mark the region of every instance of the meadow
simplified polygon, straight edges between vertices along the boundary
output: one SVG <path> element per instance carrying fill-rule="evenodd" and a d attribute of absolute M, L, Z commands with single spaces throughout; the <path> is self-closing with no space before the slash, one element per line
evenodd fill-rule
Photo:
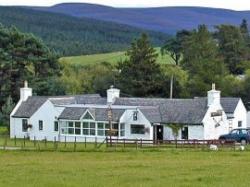
<path fill-rule="evenodd" d="M 76 152 L 73 152 L 75 144 L 69 143 L 65 149 L 63 142 L 58 146 L 62 147 L 55 150 L 53 142 L 48 142 L 46 150 L 44 147 L 44 142 L 40 142 L 41 149 L 37 146 L 34 150 L 34 142 L 27 141 L 25 149 L 13 150 L 0 150 L 0 186 L 54 186 L 96 186 L 100 187 L 105 186 L 171 186 L 188 186 L 192 187 L 215 186 L 249 186 L 250 154 L 249 148 L 245 151 L 235 151 L 232 149 L 223 149 L 215 152 L 213 151 L 197 149 L 177 149 L 171 148 L 157 149 L 134 149 L 136 148 L 123 149 L 107 148 L 104 144 L 101 148 L 95 149 L 93 144 L 87 144 L 87 148 L 84 148 L 84 144 L 78 144 Z M 6 128 L 0 128 L 1 132 L 0 145 L 4 144 L 4 138 L 6 134 Z M 8 139 L 8 145 L 14 146 L 13 141 Z M 24 140 L 17 140 L 17 145 L 21 145 Z"/>
<path fill-rule="evenodd" d="M 23 151 L 0 151 L 0 186 L 98 186 L 98 187 L 105 186 L 190 186 L 194 187 L 211 186 L 249 186 L 250 152 L 204 152 L 173 150 L 167 151 L 140 151 L 118 152 L 49 152 Z"/>
<path fill-rule="evenodd" d="M 89 55 L 77 56 L 67 57 L 63 57 L 59 60 L 62 64 L 73 65 L 71 64 L 78 65 L 94 65 L 103 62 L 108 62 L 114 65 L 118 62 L 126 59 L 125 52 L 123 51 L 121 52 L 116 52 L 99 54 Z M 158 48 L 155 48 L 157 53 L 158 53 L 157 63 L 174 63 L 170 56 L 168 55 L 166 55 L 162 56 L 160 50 L 159 46 Z"/>

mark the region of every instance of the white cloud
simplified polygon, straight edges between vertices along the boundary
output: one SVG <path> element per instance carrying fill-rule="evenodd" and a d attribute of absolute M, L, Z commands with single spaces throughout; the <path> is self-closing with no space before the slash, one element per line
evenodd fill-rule
<path fill-rule="evenodd" d="M 60 3 L 67 2 L 83 2 L 87 3 L 100 4 L 117 7 L 150 7 L 171 6 L 200 6 L 211 7 L 224 8 L 238 10 L 250 10 L 250 1 L 248 0 L 237 0 L 239 1 L 233 0 L 0 0 L 0 5 L 24 5 L 49 6 Z"/>

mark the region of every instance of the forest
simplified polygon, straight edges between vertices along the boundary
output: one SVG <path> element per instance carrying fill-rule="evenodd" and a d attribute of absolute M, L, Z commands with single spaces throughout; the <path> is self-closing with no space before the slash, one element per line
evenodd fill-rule
<path fill-rule="evenodd" d="M 140 36 L 140 33 L 144 32 L 148 34 L 150 37 L 154 46 L 160 46 L 168 36 L 167 34 L 144 30 L 129 26 L 110 22 L 100 21 L 88 18 L 78 18 L 56 13 L 51 13 L 19 7 L 0 7 L 0 22 L 6 26 L 14 26 L 23 32 L 31 33 L 42 39 L 47 46 L 61 56 L 70 56 L 101 53 L 124 50 L 128 48 L 132 40 Z"/>
<path fill-rule="evenodd" d="M 8 124 L 8 115 L 19 98 L 19 89 L 23 84 L 23 80 L 28 80 L 34 92 L 34 95 L 58 95 L 71 94 L 98 93 L 105 96 L 107 88 L 111 85 L 121 89 L 121 95 L 128 97 L 170 97 L 170 85 L 173 85 L 172 98 L 189 98 L 206 96 L 207 91 L 211 89 L 211 84 L 216 83 L 217 90 L 221 90 L 222 96 L 241 97 L 247 106 L 250 99 L 250 37 L 248 29 L 247 21 L 243 20 L 238 26 L 226 25 L 218 25 L 212 32 L 204 25 L 199 25 L 196 29 L 190 30 L 181 30 L 172 38 L 166 37 L 164 45 L 161 46 L 161 55 L 170 55 L 175 63 L 157 63 L 156 60 L 158 55 L 151 41 L 152 40 L 149 35 L 144 33 L 134 40 L 130 40 L 131 44 L 126 53 L 127 58 L 116 63 L 112 64 L 107 61 L 93 65 L 81 66 L 72 64 L 68 65 L 62 64 L 58 62 L 59 56 L 56 52 L 46 45 L 43 41 L 32 34 L 24 33 L 16 28 L 2 25 L 0 27 L 0 59 L 1 63 L 0 70 L 0 103 L 1 113 L 0 117 L 3 124 Z"/>

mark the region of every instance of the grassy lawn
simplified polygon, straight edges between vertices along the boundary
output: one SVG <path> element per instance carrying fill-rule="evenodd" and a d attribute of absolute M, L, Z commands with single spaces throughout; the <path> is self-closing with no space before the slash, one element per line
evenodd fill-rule
<path fill-rule="evenodd" d="M 65 152 L 50 152 L 20 151 L 0 151 L 0 186 L 94 186 L 185 186 L 196 187 L 205 186 L 249 186 L 250 152 L 207 152 L 193 151 L 170 150 L 166 151 L 155 151 L 105 152 L 79 152 L 75 153 Z"/>
<path fill-rule="evenodd" d="M 60 60 L 61 63 L 65 64 L 84 65 L 89 65 L 104 62 L 104 61 L 108 62 L 112 64 L 116 64 L 118 61 L 123 60 L 127 57 L 125 57 L 125 52 L 113 52 L 111 53 L 100 54 L 88 55 L 81 56 L 67 57 L 62 57 Z M 164 55 L 165 56 L 161 56 L 160 52 L 160 48 L 156 48 L 157 52 L 159 55 L 157 59 L 157 62 L 160 63 L 173 63 L 173 61 L 170 56 Z"/>

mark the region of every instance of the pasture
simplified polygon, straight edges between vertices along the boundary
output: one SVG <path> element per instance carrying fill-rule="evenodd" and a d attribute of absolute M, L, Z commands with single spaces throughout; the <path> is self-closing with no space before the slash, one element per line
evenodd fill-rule
<path fill-rule="evenodd" d="M 166 151 L 150 151 L 106 152 L 47 152 L 25 151 L 0 151 L 0 186 L 95 186 L 190 186 L 194 187 L 211 186 L 249 186 L 250 152 L 212 152 L 170 150 Z"/>
<path fill-rule="evenodd" d="M 100 54 L 88 55 L 79 56 L 67 57 L 63 57 L 59 60 L 62 64 L 71 65 L 78 65 L 82 66 L 87 65 L 94 65 L 98 63 L 104 62 L 108 62 L 114 65 L 115 64 L 120 61 L 126 59 L 125 53 L 124 51 L 122 52 L 116 52 Z M 156 50 L 158 54 L 157 63 L 173 63 L 173 61 L 170 56 L 166 55 L 162 56 L 160 52 L 160 48 L 158 47 Z"/>

